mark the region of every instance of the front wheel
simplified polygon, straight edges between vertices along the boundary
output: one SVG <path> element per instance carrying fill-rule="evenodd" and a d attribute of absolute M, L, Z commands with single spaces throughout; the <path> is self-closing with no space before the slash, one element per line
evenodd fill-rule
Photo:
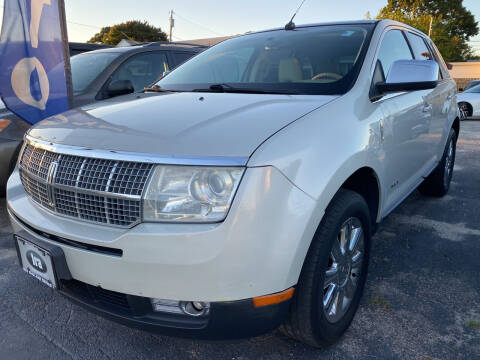
<path fill-rule="evenodd" d="M 363 197 L 353 191 L 341 189 L 334 198 L 328 208 L 313 240 L 307 255 L 295 292 L 288 318 L 282 328 L 283 332 L 296 339 L 315 347 L 326 346 L 336 341 L 349 326 L 358 307 L 366 278 L 370 248 L 371 226 L 369 209 Z"/>
<path fill-rule="evenodd" d="M 419 187 L 420 192 L 425 195 L 439 197 L 446 195 L 449 190 L 453 173 L 456 154 L 456 149 L 457 135 L 455 130 L 451 129 L 448 137 L 446 146 L 441 160 L 435 169 L 424 181 Z"/>
<path fill-rule="evenodd" d="M 470 104 L 469 104 L 465 102 L 462 102 L 458 104 L 458 106 L 460 115 L 460 119 L 463 120 L 468 118 L 472 116 L 473 114 L 473 109 Z"/>

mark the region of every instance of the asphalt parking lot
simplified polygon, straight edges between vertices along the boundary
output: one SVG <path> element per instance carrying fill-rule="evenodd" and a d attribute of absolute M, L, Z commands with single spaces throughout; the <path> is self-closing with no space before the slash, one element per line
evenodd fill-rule
<path fill-rule="evenodd" d="M 350 328 L 339 343 L 327 349 L 316 350 L 295 342 L 277 332 L 249 340 L 225 343 L 211 343 L 165 337 L 127 328 L 87 312 L 27 275 L 19 268 L 13 245 L 11 230 L 6 214 L 4 199 L 0 199 L 0 359 L 149 359 L 271 359 L 451 359 L 480 359 L 480 121 L 464 121 L 462 126 L 452 187 L 449 194 L 442 199 L 426 198 L 415 192 L 392 214 L 382 223 L 374 239 L 369 277 L 361 306 Z"/>

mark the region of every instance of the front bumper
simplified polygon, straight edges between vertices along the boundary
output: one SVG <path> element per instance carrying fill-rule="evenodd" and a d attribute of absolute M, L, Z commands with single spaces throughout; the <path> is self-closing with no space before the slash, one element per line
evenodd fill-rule
<path fill-rule="evenodd" d="M 254 299 L 209 303 L 207 308 L 203 311 L 193 313 L 181 309 L 180 304 L 171 304 L 155 311 L 150 298 L 119 293 L 104 289 L 81 282 L 72 278 L 67 266 L 64 254 L 60 247 L 32 237 L 24 231 L 19 231 L 18 237 L 32 243 L 48 252 L 54 271 L 56 289 L 73 302 L 99 315 L 111 320 L 133 327 L 152 332 L 174 336 L 213 340 L 246 338 L 259 335 L 270 331 L 278 327 L 284 320 L 287 314 L 291 296 L 284 293 L 293 293 L 292 289 L 280 294 L 273 294 L 277 301 L 272 305 L 272 296 L 268 296 L 269 304 L 260 303 Z M 21 266 L 23 258 L 20 254 L 16 235 L 14 238 L 19 260 Z"/>
<path fill-rule="evenodd" d="M 321 218 L 314 200 L 297 188 L 272 166 L 247 169 L 226 220 L 216 224 L 164 224 L 142 223 L 128 230 L 87 223 L 58 216 L 38 206 L 26 195 L 17 171 L 11 176 L 8 186 L 8 206 L 15 234 L 23 230 L 34 238 L 61 247 L 73 279 L 86 284 L 127 295 L 183 301 L 224 302 L 237 301 L 280 292 L 296 285 L 311 240 Z"/>
<path fill-rule="evenodd" d="M 210 311 L 206 316 L 196 317 L 183 314 L 162 313 L 153 311 L 149 298 L 129 295 L 113 292 L 82 283 L 75 280 L 70 281 L 60 281 L 60 292 L 75 303 L 101 316 L 125 325 L 147 331 L 172 336 L 211 340 L 237 339 L 257 336 L 271 331 L 279 327 L 283 322 L 288 312 L 290 300 L 276 304 L 258 308 L 254 307 L 252 299 L 224 302 L 215 302 L 210 304 Z"/>

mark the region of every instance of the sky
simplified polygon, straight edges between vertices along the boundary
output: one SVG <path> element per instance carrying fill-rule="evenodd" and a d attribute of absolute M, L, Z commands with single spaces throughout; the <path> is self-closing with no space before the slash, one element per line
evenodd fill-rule
<path fill-rule="evenodd" d="M 84 42 L 89 39 L 104 26 L 112 25 L 129 20 L 145 20 L 168 33 L 169 24 L 168 19 L 170 10 L 174 11 L 175 24 L 173 35 L 175 41 L 181 41 L 201 38 L 231 35 L 282 26 L 287 23 L 300 3 L 300 0 L 201 0 L 180 0 L 174 1 L 146 0 L 65 0 L 69 41 Z M 364 19 L 368 10 L 373 18 L 387 2 L 387 0 L 307 0 L 296 17 L 295 22 L 300 24 L 329 21 Z M 463 0 L 464 6 L 474 14 L 476 20 L 480 22 L 480 0 Z M 471 46 L 480 54 L 480 35 L 471 39 Z M 3 16 L 2 0 L 0 0 L 0 23 Z"/>

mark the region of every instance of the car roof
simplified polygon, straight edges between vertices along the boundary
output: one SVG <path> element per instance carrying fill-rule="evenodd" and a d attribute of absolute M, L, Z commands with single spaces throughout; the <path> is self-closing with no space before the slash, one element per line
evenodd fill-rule
<path fill-rule="evenodd" d="M 152 43 L 148 43 L 130 46 L 124 47 L 114 47 L 90 51 L 87 53 L 120 53 L 118 54 L 133 52 L 142 52 L 146 50 L 144 49 L 153 50 L 180 51 L 198 53 L 209 47 L 206 46 L 193 44 L 183 43 L 156 42 L 150 42 Z"/>
<path fill-rule="evenodd" d="M 328 22 L 305 24 L 295 25 L 295 28 L 304 28 L 325 26 L 346 25 L 359 25 L 372 24 L 374 25 L 381 24 L 385 27 L 391 25 L 398 25 L 406 27 L 418 33 L 422 34 L 426 37 L 429 37 L 419 30 L 408 25 L 400 22 L 388 19 L 375 19 L 371 20 L 354 20 L 342 21 Z M 280 27 L 276 28 L 268 29 L 248 33 L 241 36 L 261 33 L 273 31 L 285 30 L 285 27 Z"/>

